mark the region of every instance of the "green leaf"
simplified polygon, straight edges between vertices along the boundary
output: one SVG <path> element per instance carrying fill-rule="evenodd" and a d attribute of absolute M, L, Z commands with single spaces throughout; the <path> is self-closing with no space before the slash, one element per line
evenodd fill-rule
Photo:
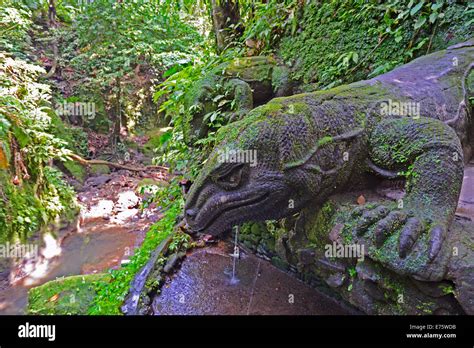
<path fill-rule="evenodd" d="M 173 66 L 166 71 L 165 72 L 163 75 L 164 78 L 166 78 L 174 74 L 178 71 L 179 65 L 175 65 Z"/>
<path fill-rule="evenodd" d="M 417 21 L 414 26 L 414 28 L 415 30 L 420 28 L 425 24 L 427 19 L 426 16 L 421 16 Z"/>
<path fill-rule="evenodd" d="M 169 131 L 164 133 L 159 137 L 159 144 L 162 145 L 169 141 L 172 137 L 172 133 L 173 132 Z"/>
<path fill-rule="evenodd" d="M 431 10 L 436 11 L 442 7 L 443 5 L 443 1 L 437 1 L 436 3 L 432 4 L 431 9 Z"/>
<path fill-rule="evenodd" d="M 425 38 L 419 42 L 415 47 L 414 50 L 417 50 L 424 46 L 425 44 L 428 40 L 428 38 Z"/>
<path fill-rule="evenodd" d="M 359 57 L 357 52 L 354 52 L 352 56 L 352 58 L 353 62 L 357 64 L 359 60 Z"/>
<path fill-rule="evenodd" d="M 213 102 L 217 102 L 226 96 L 224 95 L 217 95 L 217 96 L 213 98 Z"/>
<path fill-rule="evenodd" d="M 432 23 L 434 23 L 438 17 L 438 13 L 437 12 L 433 12 L 430 16 L 429 18 L 429 22 Z"/>
<path fill-rule="evenodd" d="M 424 3 L 424 1 L 420 1 L 419 3 L 410 10 L 410 15 L 413 16 L 423 7 Z"/>
<path fill-rule="evenodd" d="M 222 107 L 223 106 L 230 101 L 228 100 L 222 100 L 218 103 L 218 107 Z"/>

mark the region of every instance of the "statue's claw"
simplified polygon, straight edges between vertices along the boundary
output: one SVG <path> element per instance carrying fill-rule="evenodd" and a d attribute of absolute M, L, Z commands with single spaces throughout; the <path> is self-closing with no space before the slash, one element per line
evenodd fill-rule
<path fill-rule="evenodd" d="M 354 214 L 361 212 L 361 216 L 356 226 L 355 225 L 355 230 L 356 234 L 360 236 L 366 231 L 369 226 L 382 219 L 389 213 L 389 210 L 384 206 L 381 205 L 371 210 L 360 210 Z"/>
<path fill-rule="evenodd" d="M 381 247 L 384 243 L 387 238 L 400 226 L 405 222 L 407 218 L 407 214 L 402 211 L 392 211 L 384 218 L 377 223 L 374 229 L 375 241 L 377 247 Z"/>
<path fill-rule="evenodd" d="M 372 225 L 376 248 L 382 247 L 388 237 L 400 229 L 399 244 L 399 257 L 404 258 L 409 254 L 419 237 L 423 233 L 430 233 L 430 239 L 428 247 L 428 257 L 430 262 L 434 260 L 440 251 L 444 240 L 446 236 L 447 227 L 441 223 L 432 224 L 431 221 L 418 218 L 415 213 L 402 210 L 391 210 L 384 206 L 380 205 L 372 209 L 365 207 L 357 207 L 352 212 L 352 217 L 358 219 L 354 232 L 359 236 L 363 235 Z M 430 225 L 434 227 L 429 228 Z"/>
<path fill-rule="evenodd" d="M 427 226 L 428 226 L 430 222 L 421 220 L 415 217 L 411 217 L 406 223 L 401 232 L 399 240 L 399 255 L 401 258 L 405 258 L 411 250 L 418 238 L 424 231 L 428 232 Z M 429 230 L 430 236 L 428 250 L 428 256 L 430 263 L 434 260 L 440 251 L 446 235 L 447 228 L 445 225 L 437 223 Z"/>
<path fill-rule="evenodd" d="M 429 248 L 429 260 L 432 261 L 435 259 L 441 249 L 441 247 L 443 243 L 447 233 L 447 227 L 439 224 L 434 226 L 431 230 Z"/>
<path fill-rule="evenodd" d="M 415 217 L 410 217 L 401 232 L 399 240 L 399 255 L 401 258 L 405 258 L 417 240 L 419 236 L 424 229 L 424 224 L 419 219 Z"/>

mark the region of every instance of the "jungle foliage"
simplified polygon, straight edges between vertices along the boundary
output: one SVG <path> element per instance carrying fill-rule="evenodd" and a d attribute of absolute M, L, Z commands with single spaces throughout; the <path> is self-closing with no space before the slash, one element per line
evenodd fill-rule
<path fill-rule="evenodd" d="M 71 216 L 75 210 L 75 193 L 62 179 L 62 173 L 48 164 L 54 159 L 64 160 L 69 152 L 64 141 L 54 135 L 55 131 L 52 124 L 51 92 L 49 86 L 40 82 L 40 76 L 46 72 L 40 67 L 32 63 L 27 54 L 31 38 L 29 34 L 32 24 L 29 8 L 17 5 L 17 7 L 7 7 L 0 17 L 0 96 L 0 240 L 24 241 L 41 227 L 65 214 Z"/>

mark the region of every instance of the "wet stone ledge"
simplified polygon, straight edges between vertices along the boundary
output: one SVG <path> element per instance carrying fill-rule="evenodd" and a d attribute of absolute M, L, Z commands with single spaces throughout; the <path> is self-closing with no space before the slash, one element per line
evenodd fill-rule
<path fill-rule="evenodd" d="M 436 281 L 427 281 L 406 273 L 398 260 L 391 260 L 386 256 L 391 254 L 382 250 L 378 252 L 370 244 L 370 240 L 357 240 L 350 234 L 351 224 L 343 222 L 349 219 L 349 214 L 357 205 L 356 201 L 360 191 L 346 194 L 333 196 L 323 207 L 309 207 L 294 217 L 265 223 L 249 223 L 242 226 L 239 232 L 240 245 L 245 249 L 270 262 L 277 267 L 292 274 L 299 279 L 338 300 L 342 300 L 368 314 L 410 314 L 414 315 L 433 314 L 470 314 L 474 313 L 472 277 L 474 261 L 473 250 L 467 246 L 473 245 L 474 222 L 467 218 L 457 216 L 451 227 L 448 240 L 445 241 L 444 252 L 435 263 L 424 268 L 420 265 L 411 266 L 429 272 L 429 267 L 445 267 L 444 277 Z M 364 243 L 366 247 L 364 258 L 326 257 L 326 245 L 341 244 Z M 386 199 L 374 192 L 366 194 L 367 202 L 386 203 Z M 456 250 L 456 254 L 450 257 L 449 250 Z"/>

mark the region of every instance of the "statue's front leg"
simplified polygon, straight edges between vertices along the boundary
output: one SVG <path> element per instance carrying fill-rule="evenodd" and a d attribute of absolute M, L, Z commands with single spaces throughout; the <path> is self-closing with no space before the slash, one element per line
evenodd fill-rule
<path fill-rule="evenodd" d="M 461 146 L 458 138 L 452 129 L 439 121 L 425 118 L 417 119 L 405 118 L 385 121 L 378 125 L 369 137 L 370 157 L 373 167 L 380 168 L 379 173 L 398 172 L 406 177 L 406 196 L 399 202 L 390 206 L 379 206 L 372 209 L 360 209 L 355 214 L 359 218 L 354 230 L 360 236 L 370 229 L 373 242 L 377 248 L 381 248 L 389 237 L 396 233 L 398 234 L 398 254 L 401 259 L 405 259 L 415 249 L 424 256 L 428 263 L 433 262 L 438 255 L 447 236 L 449 226 L 455 214 L 463 177 L 463 162 Z"/>

